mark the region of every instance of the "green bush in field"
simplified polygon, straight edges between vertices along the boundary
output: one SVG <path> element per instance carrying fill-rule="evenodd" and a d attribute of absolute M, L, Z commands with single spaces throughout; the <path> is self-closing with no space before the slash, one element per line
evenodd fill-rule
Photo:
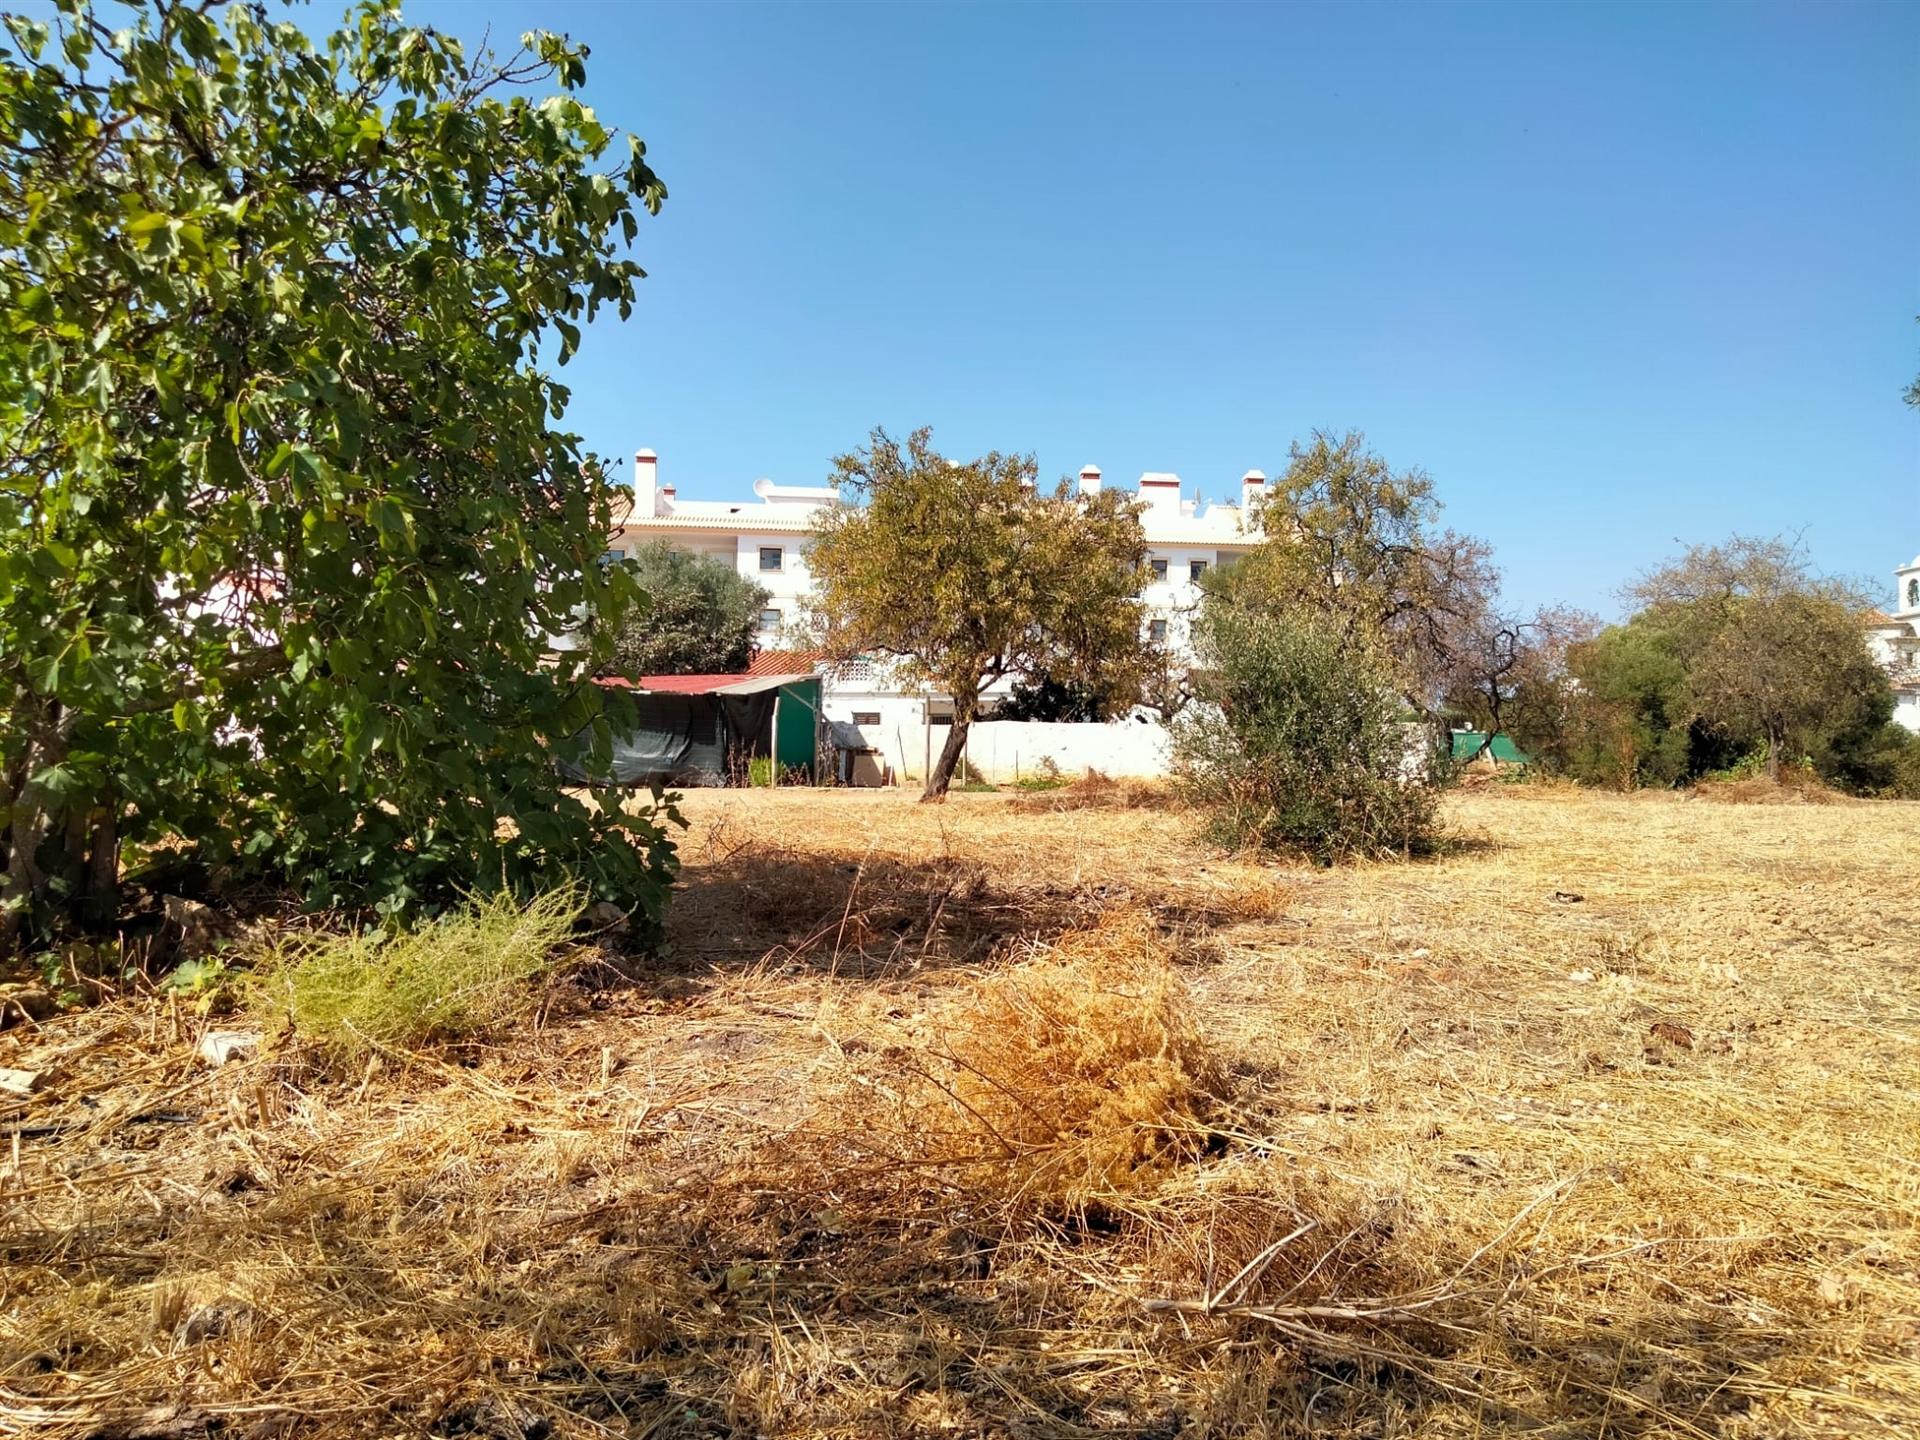
<path fill-rule="evenodd" d="M 523 904 L 506 894 L 470 900 L 465 906 L 409 932 L 312 936 L 286 941 L 248 982 L 248 1005 L 270 1034 L 288 1032 L 338 1060 L 483 1037 L 529 1016 L 539 1001 L 533 982 L 552 972 L 555 950 L 567 941 L 584 904 L 580 892 L 562 888 Z"/>
<path fill-rule="evenodd" d="M 1381 656 L 1340 631 L 1338 620 L 1306 611 L 1266 611 L 1210 604 L 1198 629 L 1202 663 L 1198 701 L 1174 725 L 1174 772 L 1183 792 L 1207 814 L 1210 836 L 1223 843 L 1299 852 L 1323 861 L 1424 850 L 1437 838 L 1437 787 L 1394 685 L 1394 671 Z"/>

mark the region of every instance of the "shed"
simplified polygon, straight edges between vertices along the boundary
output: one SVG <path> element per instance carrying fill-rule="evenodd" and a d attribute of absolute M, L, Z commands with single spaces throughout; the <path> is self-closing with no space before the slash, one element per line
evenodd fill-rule
<path fill-rule="evenodd" d="M 779 673 L 755 676 L 732 674 L 643 676 L 637 686 L 615 676 L 598 681 L 605 687 L 632 691 L 638 723 L 632 734 L 616 735 L 611 780 L 615 784 L 745 785 L 752 760 L 771 757 L 776 784 L 797 774 L 816 783 L 822 696 L 820 678 L 811 674 Z"/>

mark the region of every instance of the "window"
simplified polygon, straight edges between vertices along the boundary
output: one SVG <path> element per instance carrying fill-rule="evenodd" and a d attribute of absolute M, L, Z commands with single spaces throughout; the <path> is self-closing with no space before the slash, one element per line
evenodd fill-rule
<path fill-rule="evenodd" d="M 1208 562 L 1204 560 L 1194 560 L 1189 562 L 1189 580 L 1195 583 L 1200 581 L 1208 567 Z"/>
<path fill-rule="evenodd" d="M 1909 579 L 1906 589 L 1906 605 L 1908 609 L 1920 609 L 1920 579 Z"/>
<path fill-rule="evenodd" d="M 853 712 L 852 723 L 857 726 L 877 726 L 882 722 L 879 712 Z"/>
<path fill-rule="evenodd" d="M 1154 577 L 1156 581 L 1164 581 L 1168 574 L 1169 562 L 1164 558 L 1154 558 L 1151 563 Z"/>
<path fill-rule="evenodd" d="M 625 551 L 618 549 L 609 549 L 600 556 L 599 563 L 603 569 L 615 564 L 623 563 L 627 557 Z"/>
<path fill-rule="evenodd" d="M 781 546 L 761 546 L 759 550 L 759 570 L 763 572 L 777 572 L 783 569 L 784 552 Z"/>
<path fill-rule="evenodd" d="M 1150 622 L 1150 638 L 1153 643 L 1160 644 L 1166 641 L 1168 628 L 1167 621 L 1163 619 L 1156 619 Z"/>
<path fill-rule="evenodd" d="M 762 630 L 776 630 L 780 627 L 782 618 L 781 611 L 777 608 L 768 608 L 761 610 L 759 618 L 759 625 Z"/>

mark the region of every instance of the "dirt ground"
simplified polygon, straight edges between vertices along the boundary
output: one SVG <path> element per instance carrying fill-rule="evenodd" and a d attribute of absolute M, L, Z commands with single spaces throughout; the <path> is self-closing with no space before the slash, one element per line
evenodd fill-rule
<path fill-rule="evenodd" d="M 691 795 L 668 952 L 617 983 L 597 964 L 554 987 L 537 1026 L 487 1046 L 322 1074 L 288 1047 L 212 1069 L 196 1055 L 202 1032 L 238 1023 L 146 995 L 0 1033 L 0 1065 L 45 1072 L 37 1093 L 0 1100 L 0 1433 L 58 1435 L 917 1436 L 1910 1435 L 1920 1421 L 1920 804 L 1747 805 L 1492 785 L 1448 800 L 1452 847 L 1439 859 L 1328 870 L 1258 864 L 1199 847 L 1188 816 L 1152 792 L 955 795 L 941 808 L 879 792 L 707 792 Z"/>

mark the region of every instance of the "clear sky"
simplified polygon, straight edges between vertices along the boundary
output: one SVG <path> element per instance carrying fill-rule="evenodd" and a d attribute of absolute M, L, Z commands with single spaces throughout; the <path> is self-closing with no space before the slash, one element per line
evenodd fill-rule
<path fill-rule="evenodd" d="M 1920 4 L 1259 6 L 654 4 L 408 0 L 409 17 L 509 43 L 533 24 L 567 31 L 592 46 L 586 97 L 607 122 L 641 135 L 671 195 L 634 247 L 649 276 L 632 320 L 603 319 L 565 374 L 576 396 L 567 423 L 610 457 L 650 446 L 684 497 L 744 497 L 755 477 L 814 484 L 877 423 L 899 432 L 927 422 L 947 453 L 1032 449 L 1049 479 L 1092 462 L 1129 487 L 1142 469 L 1173 470 L 1207 496 L 1229 496 L 1245 468 L 1282 468 L 1289 442 L 1314 427 L 1361 428 L 1392 464 L 1429 470 L 1456 526 L 1492 540 L 1516 599 L 1612 610 L 1618 584 L 1683 541 L 1801 530 L 1820 565 L 1892 587 L 1888 571 L 1920 550 L 1920 412 L 1900 403 L 1920 352 Z M 302 23 L 323 25 L 338 7 L 318 0 Z"/>

